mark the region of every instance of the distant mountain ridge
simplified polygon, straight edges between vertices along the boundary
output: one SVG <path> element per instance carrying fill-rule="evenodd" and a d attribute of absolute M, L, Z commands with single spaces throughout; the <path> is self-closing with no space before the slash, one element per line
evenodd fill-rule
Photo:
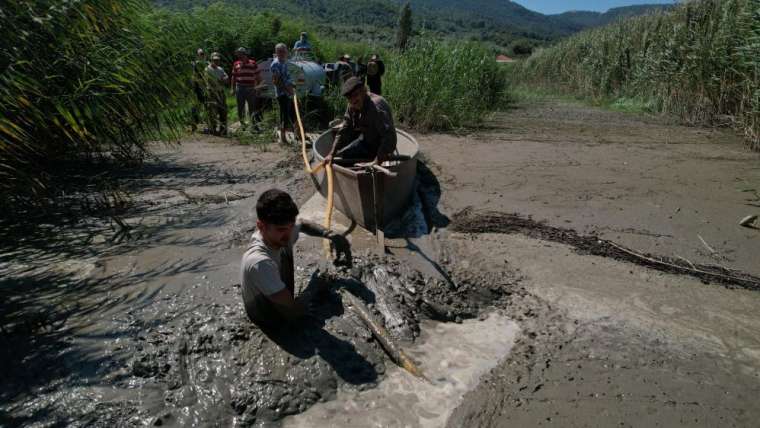
<path fill-rule="evenodd" d="M 411 0 L 416 29 L 466 37 L 505 46 L 514 40 L 521 39 L 544 42 L 563 37 L 588 28 L 607 24 L 620 18 L 642 14 L 670 7 L 665 5 L 643 5 L 614 8 L 604 13 L 579 11 L 552 15 L 545 15 L 530 10 L 514 2 L 506 0 Z M 225 3 L 271 11 L 340 26 L 355 26 L 394 27 L 398 18 L 398 10 L 405 0 L 224 0 Z M 208 5 L 219 0 L 153 0 L 156 5 L 181 9 Z"/>
<path fill-rule="evenodd" d="M 583 11 L 570 11 L 559 14 L 549 15 L 548 16 L 565 24 L 569 24 L 574 25 L 581 29 L 606 25 L 621 19 L 669 9 L 674 5 L 660 4 L 648 4 L 646 5 L 635 5 L 612 8 L 603 13 L 599 12 Z"/>

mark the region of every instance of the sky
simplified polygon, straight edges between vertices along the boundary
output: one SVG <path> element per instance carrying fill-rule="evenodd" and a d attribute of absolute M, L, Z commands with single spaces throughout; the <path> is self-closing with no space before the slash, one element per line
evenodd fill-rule
<path fill-rule="evenodd" d="M 512 0 L 529 9 L 545 14 L 553 14 L 560 13 L 571 10 L 584 10 L 604 12 L 610 8 L 638 4 L 673 4 L 674 0 Z"/>

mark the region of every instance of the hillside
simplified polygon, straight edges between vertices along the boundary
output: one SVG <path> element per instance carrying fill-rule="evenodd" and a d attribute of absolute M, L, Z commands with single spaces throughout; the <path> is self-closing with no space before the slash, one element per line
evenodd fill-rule
<path fill-rule="evenodd" d="M 571 11 L 560 14 L 550 15 L 550 18 L 564 26 L 573 26 L 578 29 L 582 29 L 600 26 L 607 25 L 621 19 L 669 9 L 673 7 L 672 5 L 659 5 L 654 4 L 650 5 L 637 5 L 613 8 L 603 13 L 586 11 Z"/>
<path fill-rule="evenodd" d="M 530 10 L 512 1 L 498 0 L 477 0 L 465 2 L 453 0 L 411 0 L 415 16 L 416 27 L 425 31 L 492 43 L 497 46 L 506 47 L 519 43 L 530 45 L 540 44 L 566 36 L 587 28 L 607 24 L 621 17 L 639 15 L 664 6 L 658 5 L 646 5 L 616 8 L 605 13 L 587 12 L 570 12 L 558 15 L 544 15 Z M 367 27 L 386 28 L 395 26 L 399 7 L 405 0 L 364 0 L 360 1 L 322 0 L 225 0 L 226 3 L 315 20 L 334 28 Z M 173 8 L 182 9 L 211 4 L 218 0 L 155 0 L 156 5 Z"/>

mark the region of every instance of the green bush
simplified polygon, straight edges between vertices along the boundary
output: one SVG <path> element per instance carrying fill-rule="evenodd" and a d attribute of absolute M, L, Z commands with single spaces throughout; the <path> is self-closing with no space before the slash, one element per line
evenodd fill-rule
<path fill-rule="evenodd" d="M 383 92 L 394 110 L 399 121 L 408 126 L 426 130 L 444 130 L 480 124 L 487 113 L 502 107 L 506 99 L 507 88 L 506 71 L 495 62 L 494 53 L 479 44 L 471 42 L 441 42 L 424 39 L 412 45 L 405 52 L 386 58 L 386 75 L 383 85 Z"/>
<path fill-rule="evenodd" d="M 752 146 L 760 150 L 760 0 L 703 0 L 687 2 L 669 12 L 629 19 L 607 27 L 584 32 L 563 41 L 550 48 L 538 50 L 522 64 L 520 75 L 525 82 L 551 87 L 592 98 L 626 98 L 640 100 L 657 111 L 672 113 L 693 124 L 731 124 L 744 133 Z"/>

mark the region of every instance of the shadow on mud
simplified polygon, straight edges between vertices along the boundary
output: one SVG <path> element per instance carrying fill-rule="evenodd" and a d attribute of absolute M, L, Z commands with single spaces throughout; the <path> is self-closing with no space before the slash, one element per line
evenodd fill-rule
<path fill-rule="evenodd" d="M 440 277 L 451 285 L 455 285 L 447 271 L 419 245 L 415 241 L 428 235 L 438 229 L 446 228 L 452 221 L 438 209 L 442 194 L 441 184 L 438 178 L 429 166 L 429 161 L 423 159 L 418 159 L 415 191 L 411 199 L 410 208 L 397 220 L 391 222 L 386 229 L 386 237 L 393 239 L 403 238 L 406 244 L 405 249 L 417 254 L 438 273 Z"/>
<path fill-rule="evenodd" d="M 117 381 L 119 377 L 105 378 L 125 362 L 122 358 L 86 346 L 91 342 L 116 342 L 136 335 L 146 325 L 136 322 L 113 322 L 117 318 L 130 318 L 130 314 L 149 307 L 164 287 L 145 288 L 128 294 L 119 294 L 120 289 L 137 284 L 147 279 L 207 269 L 206 262 L 201 259 L 161 265 L 150 271 L 133 274 L 115 274 L 92 279 L 88 272 L 98 267 L 73 260 L 69 266 L 53 265 L 49 266 L 44 262 L 31 266 L 3 263 L 0 267 L 0 341 L 0 381 L 4 385 L 0 392 L 0 402 L 13 406 L 26 400 L 35 400 L 35 404 L 23 412 L 15 412 L 15 419 L 0 422 L 15 425 L 42 420 L 63 422 L 71 417 L 58 398 L 51 398 L 57 390 L 69 390 Z M 192 311 L 192 306 L 180 309 L 184 313 Z M 161 323 L 160 318 L 152 323 Z"/>
<path fill-rule="evenodd" d="M 446 227 L 450 222 L 449 218 L 438 210 L 442 192 L 439 180 L 423 159 L 417 161 L 417 171 L 414 189 L 407 210 L 398 218 L 391 221 L 384 227 L 385 236 L 392 239 L 401 238 L 420 238 L 439 228 Z"/>
<path fill-rule="evenodd" d="M 332 318 L 344 316 L 344 305 L 340 298 L 334 290 L 320 294 L 317 290 L 321 281 L 313 275 L 306 288 L 300 295 L 311 297 L 312 303 L 307 319 L 294 328 L 270 329 L 262 329 L 263 333 L 284 351 L 299 359 L 305 360 L 315 356 L 322 358 L 332 368 L 342 381 L 352 385 L 370 384 L 377 381 L 378 374 L 374 366 L 360 354 L 352 343 L 338 338 L 325 329 L 326 321 Z M 367 290 L 364 294 L 373 295 Z"/>

